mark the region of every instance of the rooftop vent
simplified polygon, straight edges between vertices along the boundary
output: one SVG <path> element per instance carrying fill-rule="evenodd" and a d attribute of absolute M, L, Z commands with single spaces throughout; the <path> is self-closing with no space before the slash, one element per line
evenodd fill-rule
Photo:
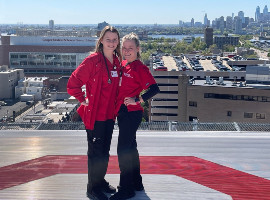
<path fill-rule="evenodd" d="M 216 84 L 221 85 L 226 85 L 223 80 L 223 77 L 219 77 L 219 81 L 216 82 Z"/>
<path fill-rule="evenodd" d="M 206 76 L 206 80 L 205 84 L 212 85 L 214 84 L 213 78 L 212 80 L 210 77 L 211 76 Z"/>

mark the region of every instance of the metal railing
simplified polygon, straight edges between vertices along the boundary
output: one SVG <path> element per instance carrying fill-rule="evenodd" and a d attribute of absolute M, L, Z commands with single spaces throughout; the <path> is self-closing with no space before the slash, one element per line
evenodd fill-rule
<path fill-rule="evenodd" d="M 204 123 L 199 122 L 193 123 L 195 122 L 142 122 L 138 130 L 157 131 L 232 131 L 238 131 L 238 132 L 242 131 L 265 132 L 270 132 L 270 124 L 252 123 L 246 123 L 226 122 Z M 84 130 L 85 128 L 83 122 L 76 122 L 54 123 L 37 122 L 29 123 L 10 123 L 6 122 L 4 123 L 0 123 L 0 130 Z M 119 128 L 117 124 L 115 124 L 115 130 L 118 130 Z"/>

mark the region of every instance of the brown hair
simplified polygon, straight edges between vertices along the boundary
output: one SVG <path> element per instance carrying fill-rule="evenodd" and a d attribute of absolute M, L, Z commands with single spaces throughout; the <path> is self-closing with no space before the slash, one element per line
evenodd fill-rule
<path fill-rule="evenodd" d="M 136 34 L 132 32 L 133 33 L 130 33 L 126 35 L 122 38 L 122 43 L 126 40 L 133 40 L 135 43 L 136 47 L 140 47 L 140 43 L 139 38 L 137 35 L 138 34 Z M 138 51 L 137 54 L 137 59 L 140 59 L 141 57 L 140 51 Z"/>
<path fill-rule="evenodd" d="M 95 53 L 102 52 L 103 52 L 103 43 L 102 45 L 101 41 L 104 37 L 105 33 L 109 31 L 113 33 L 116 33 L 118 37 L 118 44 L 115 50 L 114 49 L 115 54 L 120 60 L 121 61 L 122 59 L 120 47 L 120 35 L 116 28 L 115 28 L 111 26 L 107 26 L 101 31 L 100 36 L 96 44 Z"/>

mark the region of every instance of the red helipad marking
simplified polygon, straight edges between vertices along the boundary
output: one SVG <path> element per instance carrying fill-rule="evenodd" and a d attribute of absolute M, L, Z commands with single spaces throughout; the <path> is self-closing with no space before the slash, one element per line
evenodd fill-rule
<path fill-rule="evenodd" d="M 141 174 L 164 174 L 175 175 L 200 184 L 229 195 L 234 199 L 239 200 L 245 200 L 249 199 L 256 200 L 265 200 L 270 199 L 270 180 L 259 177 L 246 173 L 202 159 L 194 157 L 166 156 L 140 156 L 141 166 Z M 87 173 L 87 156 L 78 156 L 72 155 L 70 156 L 46 156 L 35 159 L 0 168 L 0 190 L 50 176 L 58 174 L 81 174 Z M 111 156 L 107 174 L 119 174 L 118 162 L 116 156 Z"/>

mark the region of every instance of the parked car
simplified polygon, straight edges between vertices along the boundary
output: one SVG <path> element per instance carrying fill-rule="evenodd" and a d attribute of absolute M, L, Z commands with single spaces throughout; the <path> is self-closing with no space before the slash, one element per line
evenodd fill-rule
<path fill-rule="evenodd" d="M 168 71 L 167 67 L 161 66 L 159 66 L 155 68 L 154 71 Z"/>
<path fill-rule="evenodd" d="M 197 65 L 193 66 L 193 70 L 197 71 L 201 71 L 205 69 L 199 64 L 195 64 Z"/>

